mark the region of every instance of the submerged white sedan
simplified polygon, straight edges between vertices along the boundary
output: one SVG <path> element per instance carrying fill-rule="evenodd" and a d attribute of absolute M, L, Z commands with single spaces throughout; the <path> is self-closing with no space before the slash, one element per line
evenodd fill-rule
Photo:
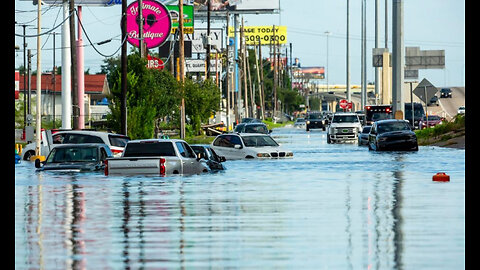
<path fill-rule="evenodd" d="M 211 144 L 211 147 L 218 155 L 223 156 L 228 160 L 249 159 L 260 159 L 283 158 L 292 158 L 294 153 L 281 147 L 273 138 L 268 135 L 255 133 L 241 133 L 243 134 L 232 133 L 226 134 L 218 135 Z"/>

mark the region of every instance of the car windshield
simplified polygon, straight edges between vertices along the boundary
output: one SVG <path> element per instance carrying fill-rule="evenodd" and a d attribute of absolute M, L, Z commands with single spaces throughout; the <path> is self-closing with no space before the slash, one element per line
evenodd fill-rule
<path fill-rule="evenodd" d="M 334 123 L 355 122 L 359 122 L 357 115 L 334 115 L 332 122 Z"/>
<path fill-rule="evenodd" d="M 65 148 L 53 148 L 52 151 L 48 157 L 47 163 L 53 163 L 74 162 L 94 162 L 98 161 L 98 152 L 96 147 L 79 147 Z"/>
<path fill-rule="evenodd" d="M 247 125 L 246 124 L 244 133 L 259 133 L 268 134 L 268 130 L 266 126 L 264 125 Z"/>
<path fill-rule="evenodd" d="M 297 120 L 296 118 L 296 123 L 305 122 L 305 119 L 303 118 L 298 118 Z"/>
<path fill-rule="evenodd" d="M 278 144 L 269 136 L 244 136 L 246 137 L 242 137 L 244 144 L 247 147 L 254 147 L 273 146 L 278 146 Z"/>
<path fill-rule="evenodd" d="M 321 114 L 309 114 L 308 117 L 308 119 L 320 119 L 321 118 Z"/>
<path fill-rule="evenodd" d="M 432 116 L 428 116 L 428 120 L 440 120 L 440 117 L 435 115 L 430 115 Z M 421 119 L 424 121 L 425 121 L 427 120 L 427 116 L 425 116 Z"/>
<path fill-rule="evenodd" d="M 406 122 L 390 122 L 388 123 L 383 123 L 378 125 L 377 127 L 377 131 L 379 134 L 382 133 L 389 132 L 406 130 L 410 130 L 410 128 L 407 124 Z"/>
<path fill-rule="evenodd" d="M 363 133 L 369 133 L 371 128 L 371 126 L 364 126 L 362 132 Z"/>
<path fill-rule="evenodd" d="M 372 121 L 375 121 L 388 119 L 392 118 L 389 116 L 391 116 L 390 114 L 385 112 L 386 113 L 373 113 L 372 117 Z"/>

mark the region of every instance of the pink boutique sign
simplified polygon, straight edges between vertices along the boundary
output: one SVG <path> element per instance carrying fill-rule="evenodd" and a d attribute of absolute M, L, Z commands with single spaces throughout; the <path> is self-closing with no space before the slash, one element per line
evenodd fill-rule
<path fill-rule="evenodd" d="M 143 23 L 143 37 L 147 48 L 152 48 L 160 46 L 166 41 L 170 33 L 172 25 L 170 14 L 166 7 L 161 3 L 151 0 L 143 0 L 142 2 L 143 7 L 142 11 Z M 127 41 L 134 46 L 139 47 L 139 21 L 138 2 L 136 1 L 130 4 L 127 8 Z"/>

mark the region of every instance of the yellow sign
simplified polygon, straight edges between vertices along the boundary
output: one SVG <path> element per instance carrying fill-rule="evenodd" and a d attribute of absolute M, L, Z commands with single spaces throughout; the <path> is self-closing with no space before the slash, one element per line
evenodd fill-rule
<path fill-rule="evenodd" d="M 287 43 L 287 26 L 244 26 L 244 32 L 245 40 L 247 45 L 253 45 L 261 43 L 263 45 L 269 45 L 270 43 L 283 44 Z M 234 37 L 234 28 L 229 26 L 228 37 Z"/>

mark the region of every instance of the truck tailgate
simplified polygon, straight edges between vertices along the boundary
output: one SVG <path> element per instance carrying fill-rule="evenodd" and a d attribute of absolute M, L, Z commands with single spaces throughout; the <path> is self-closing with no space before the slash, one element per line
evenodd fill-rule
<path fill-rule="evenodd" d="M 116 158 L 108 159 L 108 174 L 124 174 L 133 175 L 138 174 L 147 175 L 145 174 L 154 175 L 160 175 L 160 160 L 161 158 L 165 159 L 164 165 L 166 170 L 166 174 L 172 174 L 175 170 L 179 173 L 182 173 L 181 163 L 179 159 L 175 157 L 137 157 L 133 158 Z"/>

